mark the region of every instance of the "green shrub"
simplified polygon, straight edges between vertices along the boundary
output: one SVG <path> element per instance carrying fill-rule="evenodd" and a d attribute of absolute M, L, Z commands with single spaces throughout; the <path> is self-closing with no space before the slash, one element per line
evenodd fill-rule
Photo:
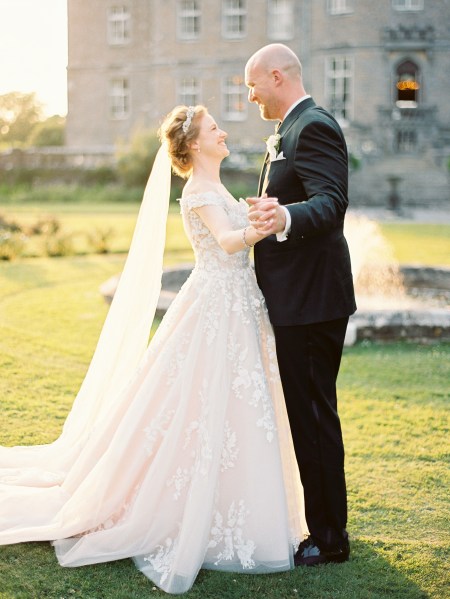
<path fill-rule="evenodd" d="M 72 180 L 80 185 L 103 185 L 118 182 L 118 175 L 117 168 L 105 165 L 90 169 L 81 169 L 77 170 L 77 177 Z"/>
<path fill-rule="evenodd" d="M 351 152 L 350 152 L 348 157 L 349 165 L 349 172 L 353 172 L 359 169 L 361 165 L 361 159 L 357 156 Z"/>
<path fill-rule="evenodd" d="M 118 182 L 118 177 L 117 170 L 111 166 L 102 166 L 100 167 L 88 169 L 84 168 L 61 167 L 57 168 L 46 167 L 36 168 L 17 168 L 0 171 L 0 175 L 4 183 L 10 186 L 24 186 L 56 184 L 84 185 L 86 186 L 101 185 Z"/>
<path fill-rule="evenodd" d="M 97 228 L 92 232 L 87 234 L 87 238 L 90 245 L 94 252 L 98 254 L 104 254 L 110 252 L 111 249 L 110 244 L 111 239 L 115 236 L 115 232 L 113 228 L 103 229 Z"/>
<path fill-rule="evenodd" d="M 257 195 L 259 175 L 256 171 L 242 171 L 235 169 L 230 169 L 223 172 L 221 177 L 223 182 L 234 198 L 239 199 Z"/>
<path fill-rule="evenodd" d="M 25 246 L 27 240 L 26 236 L 18 232 L 11 232 L 4 229 L 0 229 L 0 260 L 13 260 L 21 255 Z"/>
<path fill-rule="evenodd" d="M 3 182 L 8 185 L 31 185 L 35 178 L 35 169 L 27 169 L 19 167 L 13 169 L 7 170 L 1 170 L 0 175 Z"/>
<path fill-rule="evenodd" d="M 8 220 L 0 214 L 0 231 L 17 232 L 22 232 L 22 228 L 20 224 L 15 221 Z"/>
<path fill-rule="evenodd" d="M 136 132 L 132 137 L 129 144 L 120 143 L 117 155 L 117 168 L 120 182 L 126 186 L 137 187 L 144 187 L 146 183 L 157 152 L 161 145 L 155 132 L 150 130 L 142 130 Z"/>
<path fill-rule="evenodd" d="M 60 221 L 56 217 L 52 216 L 49 216 L 38 219 L 34 224 L 29 227 L 29 234 L 34 235 L 52 235 L 57 234 L 61 227 Z"/>
<path fill-rule="evenodd" d="M 73 255 L 74 251 L 73 234 L 69 233 L 58 232 L 52 235 L 48 235 L 46 239 L 44 244 L 46 253 L 50 257 L 57 257 Z"/>

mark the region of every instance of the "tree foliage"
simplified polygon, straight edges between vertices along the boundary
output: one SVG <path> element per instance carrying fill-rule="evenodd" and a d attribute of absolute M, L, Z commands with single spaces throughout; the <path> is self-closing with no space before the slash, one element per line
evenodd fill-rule
<path fill-rule="evenodd" d="M 32 146 L 42 147 L 51 146 L 60 146 L 64 145 L 65 123 L 65 118 L 58 115 L 54 115 L 43 121 L 38 122 L 33 128 L 27 141 Z"/>
<path fill-rule="evenodd" d="M 31 132 L 38 122 L 43 119 L 42 105 L 37 99 L 35 93 L 10 92 L 0 96 L 0 141 L 8 143 L 12 145 L 20 145 L 25 144 Z"/>
<path fill-rule="evenodd" d="M 133 135 L 128 146 L 122 143 L 119 147 L 117 155 L 117 167 L 120 180 L 127 186 L 134 187 L 138 186 L 140 187 L 144 186 L 147 180 L 157 152 L 159 148 L 160 143 L 155 132 L 150 130 L 140 130 Z"/>
<path fill-rule="evenodd" d="M 42 105 L 37 98 L 35 93 L 10 92 L 0 96 L 0 147 L 53 146 L 59 146 L 64 144 L 65 118 L 57 115 L 45 119 Z"/>

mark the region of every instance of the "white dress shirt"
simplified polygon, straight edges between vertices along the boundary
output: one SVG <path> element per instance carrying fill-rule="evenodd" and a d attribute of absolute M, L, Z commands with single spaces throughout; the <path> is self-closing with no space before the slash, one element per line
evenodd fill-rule
<path fill-rule="evenodd" d="M 289 233 L 291 229 L 291 216 L 288 209 L 284 206 L 280 206 L 284 211 L 286 215 L 286 224 L 284 230 L 281 232 L 276 234 L 277 241 L 282 242 L 287 240 Z M 283 121 L 285 120 L 287 116 L 291 113 L 294 108 L 303 101 L 311 97 L 310 95 L 304 95 L 299 99 L 292 104 L 287 111 L 284 116 Z"/>

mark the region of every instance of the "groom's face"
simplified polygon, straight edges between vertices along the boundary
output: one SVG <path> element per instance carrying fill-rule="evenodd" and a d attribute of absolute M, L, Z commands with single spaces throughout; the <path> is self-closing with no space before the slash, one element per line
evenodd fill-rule
<path fill-rule="evenodd" d="M 276 112 L 276 100 L 274 95 L 275 89 L 273 79 L 268 72 L 259 66 L 250 64 L 246 69 L 245 78 L 246 85 L 249 88 L 248 97 L 249 102 L 258 104 L 260 111 L 261 118 L 265 120 L 275 120 L 279 118 Z"/>

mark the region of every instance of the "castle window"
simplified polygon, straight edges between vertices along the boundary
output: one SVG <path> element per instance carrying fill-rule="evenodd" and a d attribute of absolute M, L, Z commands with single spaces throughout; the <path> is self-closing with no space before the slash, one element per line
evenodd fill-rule
<path fill-rule="evenodd" d="M 417 135 L 415 130 L 411 129 L 400 129 L 396 132 L 395 143 L 395 148 L 398 152 L 402 153 L 406 153 L 413 152 L 417 149 Z"/>
<path fill-rule="evenodd" d="M 245 37 L 246 32 L 246 21 L 247 17 L 246 0 L 222 0 L 222 33 L 225 38 L 233 39 Z"/>
<path fill-rule="evenodd" d="M 353 96 L 352 92 L 353 84 L 353 62 L 352 58 L 344 56 L 336 56 L 327 59 L 326 68 L 326 95 L 327 105 L 330 111 L 341 124 L 346 124 L 352 119 L 353 107 Z"/>
<path fill-rule="evenodd" d="M 200 103 L 200 92 L 199 83 L 197 79 L 192 77 L 187 77 L 182 79 L 179 85 L 178 91 L 179 103 L 189 106 L 194 106 Z"/>
<path fill-rule="evenodd" d="M 130 114 L 130 92 L 128 79 L 124 78 L 115 78 L 111 80 L 110 87 L 110 115 L 112 119 L 119 120 L 128 118 Z"/>
<path fill-rule="evenodd" d="M 419 70 L 417 66 L 414 62 L 408 60 L 403 62 L 397 67 L 396 76 L 395 90 L 394 92 L 397 106 L 401 108 L 415 108 L 417 105 L 420 87 L 419 76 Z"/>
<path fill-rule="evenodd" d="M 200 34 L 200 30 L 201 12 L 199 7 L 199 3 L 195 0 L 181 0 L 178 5 L 178 35 L 180 39 L 197 39 Z"/>
<path fill-rule="evenodd" d="M 247 113 L 247 93 L 243 77 L 239 75 L 232 76 L 229 76 L 224 79 L 222 89 L 223 89 L 222 98 L 223 108 L 222 112 L 224 120 L 237 121 L 241 121 L 246 119 Z"/>
<path fill-rule="evenodd" d="M 393 9 L 400 11 L 418 11 L 423 10 L 424 4 L 423 0 L 393 0 Z"/>
<path fill-rule="evenodd" d="M 108 43 L 111 45 L 124 45 L 129 43 L 131 39 L 131 20 L 129 11 L 126 6 L 112 6 L 108 12 Z"/>
<path fill-rule="evenodd" d="M 327 8 L 330 15 L 336 15 L 347 14 L 353 12 L 353 9 L 351 5 L 352 0 L 328 0 Z"/>
<path fill-rule="evenodd" d="M 269 0 L 268 5 L 268 24 L 267 29 L 269 38 L 277 40 L 289 40 L 293 38 L 294 34 L 294 8 L 292 0 Z"/>

